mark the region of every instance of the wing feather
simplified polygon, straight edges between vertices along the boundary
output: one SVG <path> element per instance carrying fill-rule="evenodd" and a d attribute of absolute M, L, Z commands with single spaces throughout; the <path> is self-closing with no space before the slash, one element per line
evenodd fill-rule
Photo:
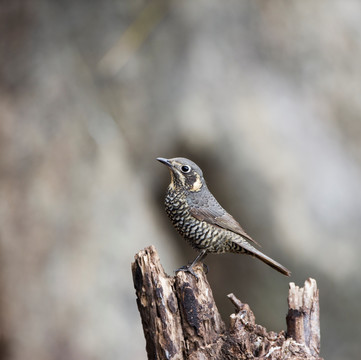
<path fill-rule="evenodd" d="M 191 215 L 197 219 L 201 221 L 205 221 L 212 224 L 233 232 L 238 234 L 257 245 L 260 246 L 257 242 L 248 235 L 237 221 L 219 205 L 220 206 L 204 207 L 192 207 L 190 210 Z"/>

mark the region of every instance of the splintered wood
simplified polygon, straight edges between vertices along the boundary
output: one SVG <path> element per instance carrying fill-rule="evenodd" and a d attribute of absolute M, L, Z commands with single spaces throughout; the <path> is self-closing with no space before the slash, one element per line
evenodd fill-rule
<path fill-rule="evenodd" d="M 276 333 L 272 331 L 268 332 L 263 326 L 255 324 L 255 317 L 249 306 L 243 303 L 233 294 L 227 295 L 235 307 L 235 313 L 231 315 L 230 327 L 227 329 L 217 309 L 210 286 L 201 266 L 195 269 L 199 278 L 185 272 L 180 272 L 174 277 L 168 276 L 164 271 L 155 248 L 151 246 L 137 253 L 132 264 L 133 279 L 137 297 L 137 304 L 141 317 L 146 343 L 148 359 L 196 360 L 219 359 L 252 359 L 256 358 L 269 359 L 319 359 L 320 338 L 318 292 L 315 280 L 307 279 L 304 288 L 300 288 L 291 283 L 288 296 L 289 309 L 287 317 L 287 334 L 283 331 Z"/>
<path fill-rule="evenodd" d="M 318 356 L 320 348 L 320 328 L 319 305 L 319 293 L 315 279 L 307 279 L 303 288 L 300 288 L 293 283 L 290 283 L 289 288 L 288 304 L 287 325 L 287 329 L 288 336 L 292 337 L 297 343 L 305 344 L 313 356 Z"/>

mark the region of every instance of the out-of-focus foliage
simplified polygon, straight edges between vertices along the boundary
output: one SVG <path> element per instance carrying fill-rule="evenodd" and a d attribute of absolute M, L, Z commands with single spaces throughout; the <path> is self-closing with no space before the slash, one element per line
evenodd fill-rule
<path fill-rule="evenodd" d="M 132 286 L 130 263 L 135 253 L 149 244 L 155 244 L 168 273 L 194 257 L 193 251 L 177 236 L 166 218 L 162 204 L 169 176 L 164 168 L 155 161 L 155 157 L 186 156 L 197 162 L 202 168 L 211 190 L 223 205 L 262 246 L 262 250 L 292 270 L 292 280 L 301 285 L 308 276 L 316 278 L 320 287 L 322 354 L 327 359 L 356 359 L 360 352 L 361 274 L 360 255 L 361 205 L 361 21 L 361 3 L 357 1 L 189 1 L 64 1 L 27 0 L 0 2 L 0 300 L 1 358 L 14 360 L 77 359 L 145 359 L 145 344 Z M 216 299 L 225 319 L 233 310 L 225 296 L 231 291 L 252 307 L 259 323 L 274 331 L 285 328 L 286 298 L 289 280 L 255 260 L 239 255 L 220 255 L 207 258 L 210 279 Z"/>

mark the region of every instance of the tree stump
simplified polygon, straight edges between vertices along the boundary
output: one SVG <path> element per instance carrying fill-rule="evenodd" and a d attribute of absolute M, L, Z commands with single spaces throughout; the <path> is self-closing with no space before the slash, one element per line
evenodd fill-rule
<path fill-rule="evenodd" d="M 227 296 L 235 307 L 235 313 L 231 315 L 230 327 L 227 329 L 219 313 L 210 287 L 201 265 L 195 268 L 198 276 L 198 280 L 192 275 L 186 272 L 179 272 L 173 277 L 168 276 L 161 265 L 158 255 L 154 247 L 150 246 L 137 254 L 132 265 L 133 279 L 137 297 L 137 304 L 141 317 L 145 337 L 148 359 L 166 360 L 247 359 L 261 358 L 266 359 L 319 359 L 320 343 L 319 310 L 318 291 L 315 279 L 307 279 L 304 288 L 297 287 L 294 283 L 290 283 L 288 300 L 287 333 L 283 331 L 279 333 L 268 331 L 263 327 L 255 323 L 255 317 L 249 306 L 243 303 L 232 294 Z"/>

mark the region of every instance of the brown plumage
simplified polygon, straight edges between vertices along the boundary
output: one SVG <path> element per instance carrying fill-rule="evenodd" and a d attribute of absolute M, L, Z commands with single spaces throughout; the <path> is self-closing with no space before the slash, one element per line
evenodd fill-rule
<path fill-rule="evenodd" d="M 290 276 L 290 271 L 280 264 L 264 254 L 251 245 L 249 242 L 259 245 L 244 230 L 236 220 L 221 206 L 208 189 L 203 176 L 202 170 L 193 162 L 184 158 L 175 158 L 171 159 L 157 158 L 157 160 L 164 164 L 169 168 L 171 176 L 171 182 L 168 188 L 165 203 L 167 213 L 177 231 L 196 249 L 200 251 L 200 253 L 190 266 L 185 266 L 179 270 L 191 272 L 195 276 L 193 269 L 194 265 L 205 257 L 209 253 L 223 253 L 227 252 L 240 253 L 244 253 L 256 257 L 273 268 L 285 275 Z"/>

